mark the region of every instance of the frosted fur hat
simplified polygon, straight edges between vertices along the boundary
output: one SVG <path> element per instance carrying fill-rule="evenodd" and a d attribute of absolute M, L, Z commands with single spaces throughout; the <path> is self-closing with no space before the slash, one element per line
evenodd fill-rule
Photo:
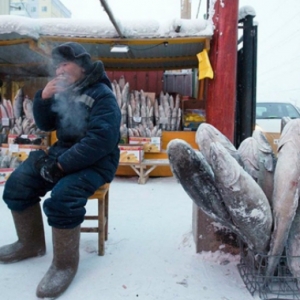
<path fill-rule="evenodd" d="M 78 43 L 74 42 L 67 42 L 55 47 L 52 51 L 52 59 L 55 66 L 63 62 L 68 61 L 69 61 L 73 62 L 82 67 L 88 72 L 90 71 L 93 65 L 93 63 L 90 55 L 82 45 Z"/>

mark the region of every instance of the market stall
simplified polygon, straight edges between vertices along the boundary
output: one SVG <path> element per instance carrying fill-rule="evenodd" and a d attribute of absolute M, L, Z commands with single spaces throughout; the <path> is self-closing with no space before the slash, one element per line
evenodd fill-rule
<path fill-rule="evenodd" d="M 182 138 L 195 145 L 193 128 L 184 128 L 184 116 L 189 100 L 194 100 L 193 109 L 205 109 L 205 78 L 211 76 L 207 71 L 208 57 L 207 52 L 210 46 L 210 40 L 213 32 L 211 20 L 173 20 L 161 22 L 153 20 L 145 20 L 137 24 L 126 21 L 122 22 L 122 38 L 111 22 L 79 21 L 68 19 L 31 19 L 13 16 L 2 16 L 0 23 L 0 78 L 3 83 L 1 90 L 2 98 L 11 101 L 13 106 L 19 90 L 31 100 L 36 91 L 41 88 L 53 74 L 50 57 L 51 49 L 60 43 L 68 41 L 75 41 L 81 43 L 92 56 L 93 60 L 102 60 L 112 83 L 119 83 L 121 76 L 127 84 L 127 95 L 120 109 L 125 117 L 123 124 L 127 129 L 126 133 L 121 134 L 127 143 L 131 143 L 129 129 L 142 125 L 142 111 L 134 112 L 134 122 L 129 123 L 133 116 L 127 113 L 131 95 L 137 95 L 138 100 L 142 98 L 141 94 L 146 93 L 153 110 L 151 123 L 148 128 L 156 126 L 160 131 L 160 149 L 154 153 L 146 149 L 143 159 L 166 159 L 166 146 L 171 139 Z M 158 165 L 148 175 L 153 176 L 172 176 L 170 169 L 167 165 Z M 130 166 L 123 165 L 118 168 L 118 175 L 137 175 Z M 167 109 L 171 109 L 172 105 L 176 105 L 176 123 L 171 126 L 167 124 L 173 117 L 168 115 Z M 181 78 L 188 78 L 193 86 L 188 95 L 185 94 L 184 82 Z M 113 46 L 126 47 L 126 52 L 116 52 L 112 51 Z M 161 115 L 162 100 L 166 98 L 164 107 L 166 111 Z M 55 139 L 55 133 L 49 137 L 49 143 L 53 143 Z M 191 70 L 188 76 L 181 70 Z M 7 134 L 11 128 L 4 126 Z M 167 78 L 165 74 L 167 70 L 171 71 Z M 155 104 L 160 112 L 154 112 Z M 145 138 L 150 136 L 144 135 L 139 138 Z M 197 80 L 201 73 L 201 81 Z M 167 87 L 164 81 L 168 83 Z"/>

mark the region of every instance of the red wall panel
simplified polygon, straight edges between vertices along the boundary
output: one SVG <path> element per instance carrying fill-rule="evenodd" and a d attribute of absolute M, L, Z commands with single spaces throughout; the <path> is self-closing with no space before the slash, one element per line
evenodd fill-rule
<path fill-rule="evenodd" d="M 164 72 L 162 71 L 108 71 L 106 72 L 110 80 L 111 81 L 116 80 L 117 82 L 122 75 L 125 77 L 126 82 L 129 82 L 130 88 L 130 90 L 142 90 L 146 92 L 153 92 L 157 95 L 159 95 L 162 90 L 163 92 L 163 77 Z"/>

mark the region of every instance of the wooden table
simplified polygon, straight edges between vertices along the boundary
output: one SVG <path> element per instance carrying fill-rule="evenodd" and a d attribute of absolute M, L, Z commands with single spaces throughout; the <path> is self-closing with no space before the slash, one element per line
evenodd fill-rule
<path fill-rule="evenodd" d="M 149 175 L 156 167 L 161 166 L 170 166 L 169 159 L 143 159 L 140 163 L 132 162 L 133 163 L 127 162 L 119 162 L 119 165 L 130 166 L 135 172 L 139 177 L 138 179 L 138 183 L 140 184 L 144 184 L 148 181 Z"/>

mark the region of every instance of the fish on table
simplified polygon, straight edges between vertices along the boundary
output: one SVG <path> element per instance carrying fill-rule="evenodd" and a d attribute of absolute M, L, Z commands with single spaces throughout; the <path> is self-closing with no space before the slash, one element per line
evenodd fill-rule
<path fill-rule="evenodd" d="M 272 226 L 273 222 L 271 208 L 267 198 L 261 188 L 255 181 L 229 153 L 221 143 L 217 142 L 213 142 L 210 147 L 211 165 L 215 178 L 216 183 L 235 226 L 251 241 L 249 247 L 258 253 L 267 253 L 270 239 Z"/>

